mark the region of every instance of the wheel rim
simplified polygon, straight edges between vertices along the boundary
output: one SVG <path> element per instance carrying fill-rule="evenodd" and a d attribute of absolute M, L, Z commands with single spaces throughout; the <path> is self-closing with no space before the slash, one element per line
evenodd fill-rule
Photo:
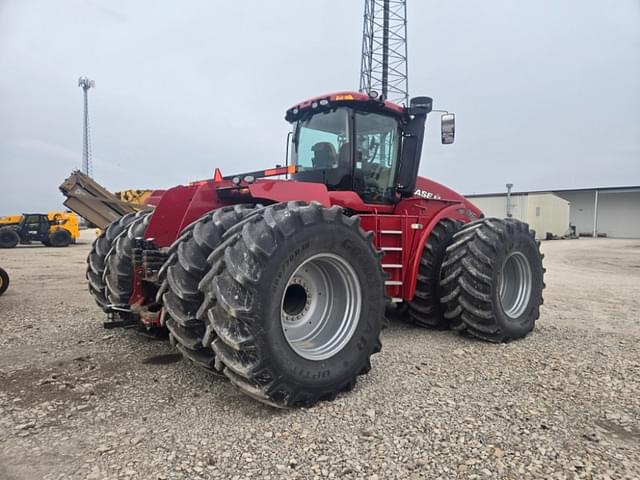
<path fill-rule="evenodd" d="M 312 256 L 302 263 L 290 277 L 281 300 L 281 324 L 286 340 L 295 352 L 303 358 L 311 360 L 322 360 L 332 357 L 344 348 L 351 338 L 358 324 L 362 302 L 361 286 L 356 273 L 349 263 L 338 255 L 325 253 Z"/>
<path fill-rule="evenodd" d="M 503 311 L 509 317 L 513 319 L 517 318 L 523 314 L 527 307 L 531 296 L 532 286 L 532 272 L 530 264 L 525 255 L 520 252 L 512 252 L 506 258 L 502 266 L 499 293 L 500 300 Z"/>

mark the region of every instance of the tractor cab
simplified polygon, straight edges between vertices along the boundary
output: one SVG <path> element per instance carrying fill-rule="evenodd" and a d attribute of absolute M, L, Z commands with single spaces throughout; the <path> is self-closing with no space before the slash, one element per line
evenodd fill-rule
<path fill-rule="evenodd" d="M 25 243 L 33 241 L 46 241 L 49 236 L 50 222 L 48 216 L 45 214 L 27 214 L 22 214 L 22 219 L 17 228 L 19 234 Z"/>
<path fill-rule="evenodd" d="M 355 191 L 367 203 L 396 203 L 402 196 L 413 195 L 418 170 L 426 116 L 432 110 L 432 100 L 427 97 L 415 97 L 408 108 L 363 93 L 347 92 L 315 98 L 297 105 L 287 111 L 286 119 L 293 124 L 293 144 L 291 161 L 297 171 L 292 175 L 295 180 L 325 184 L 329 190 L 340 190 Z"/>

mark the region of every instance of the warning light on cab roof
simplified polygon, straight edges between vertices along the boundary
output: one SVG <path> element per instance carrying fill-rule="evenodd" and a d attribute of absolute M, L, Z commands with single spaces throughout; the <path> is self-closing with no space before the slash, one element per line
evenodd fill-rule
<path fill-rule="evenodd" d="M 354 99 L 353 95 L 349 94 L 345 94 L 343 95 L 335 95 L 334 100 L 335 101 L 349 100 L 353 100 Z"/>

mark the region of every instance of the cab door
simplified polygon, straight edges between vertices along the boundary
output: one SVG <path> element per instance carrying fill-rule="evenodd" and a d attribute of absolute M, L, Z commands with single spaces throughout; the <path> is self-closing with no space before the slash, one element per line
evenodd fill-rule
<path fill-rule="evenodd" d="M 396 179 L 398 160 L 400 149 L 400 128 L 397 120 L 390 116 L 376 113 L 356 111 L 355 116 L 355 151 L 354 174 L 354 189 L 366 203 L 396 203 Z"/>
<path fill-rule="evenodd" d="M 48 237 L 49 227 L 49 221 L 47 215 L 35 214 L 26 215 L 24 226 L 24 233 L 28 240 L 42 241 Z"/>

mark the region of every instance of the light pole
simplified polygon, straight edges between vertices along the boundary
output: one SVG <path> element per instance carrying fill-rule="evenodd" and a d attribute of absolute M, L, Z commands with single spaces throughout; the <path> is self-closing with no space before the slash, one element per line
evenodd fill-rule
<path fill-rule="evenodd" d="M 88 89 L 95 87 L 95 82 L 87 77 L 87 76 L 78 78 L 78 85 L 83 89 L 84 99 L 83 147 L 82 166 L 81 171 L 91 177 L 91 157 L 90 134 L 89 125 L 88 102 Z"/>
<path fill-rule="evenodd" d="M 512 218 L 511 207 L 511 190 L 513 186 L 513 184 L 512 183 L 508 183 L 506 184 L 507 192 L 507 198 L 506 213 L 508 218 Z"/>

